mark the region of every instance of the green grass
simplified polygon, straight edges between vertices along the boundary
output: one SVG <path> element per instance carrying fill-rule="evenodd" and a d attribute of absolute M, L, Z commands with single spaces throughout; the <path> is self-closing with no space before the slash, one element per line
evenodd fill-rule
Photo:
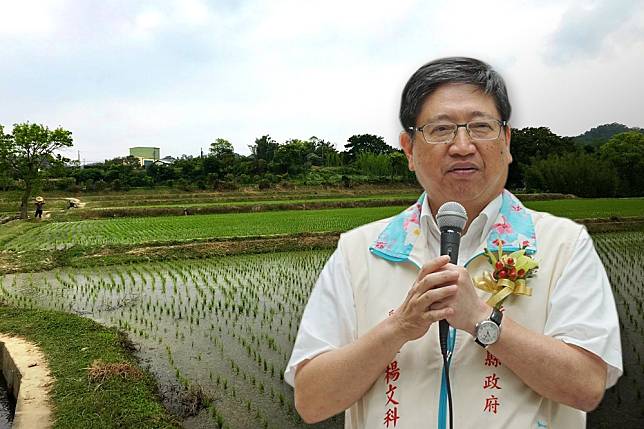
<path fill-rule="evenodd" d="M 55 380 L 52 389 L 52 397 L 54 408 L 55 428 L 175 428 L 179 427 L 167 413 L 154 393 L 156 384 L 148 373 L 139 381 L 113 377 L 100 384 L 88 380 L 87 369 L 96 358 L 108 362 L 126 362 L 134 364 L 134 359 L 124 347 L 123 337 L 115 330 L 103 327 L 92 321 L 76 316 L 54 311 L 20 309 L 0 305 L 0 331 L 21 336 L 39 345 L 45 354 L 52 374 Z"/>
<path fill-rule="evenodd" d="M 525 202 L 526 206 L 534 210 L 549 212 L 555 215 L 575 219 L 598 218 L 609 218 L 614 216 L 621 217 L 644 216 L 644 198 L 631 198 L 627 199 L 567 199 L 543 201 L 531 201 Z"/>

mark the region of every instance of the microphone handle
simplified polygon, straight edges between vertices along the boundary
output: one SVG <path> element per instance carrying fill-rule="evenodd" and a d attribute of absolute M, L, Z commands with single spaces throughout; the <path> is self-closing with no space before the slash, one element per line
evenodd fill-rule
<path fill-rule="evenodd" d="M 440 255 L 450 255 L 450 262 L 456 266 L 458 262 L 458 255 L 461 236 L 460 233 L 455 230 L 451 229 L 446 229 L 442 231 L 441 230 Z"/>
<path fill-rule="evenodd" d="M 460 232 L 453 229 L 446 229 L 441 231 L 440 250 L 440 255 L 449 255 L 451 264 L 457 265 L 460 241 L 461 237 Z M 447 344 L 449 325 L 447 321 L 444 319 L 439 321 L 439 336 L 441 351 L 444 357 L 447 356 Z"/>

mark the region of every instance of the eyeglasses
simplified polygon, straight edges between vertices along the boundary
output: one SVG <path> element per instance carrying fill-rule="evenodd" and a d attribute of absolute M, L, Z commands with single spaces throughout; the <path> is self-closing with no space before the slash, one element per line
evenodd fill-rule
<path fill-rule="evenodd" d="M 469 122 L 465 124 L 457 124 L 446 122 L 438 122 L 425 124 L 421 127 L 409 127 L 408 131 L 417 131 L 421 132 L 425 141 L 429 144 L 447 144 L 452 142 L 456 135 L 459 128 L 464 127 L 472 141 L 486 141 L 498 139 L 500 137 L 501 129 L 507 125 L 507 121 L 502 121 L 491 119 L 483 119 Z"/>

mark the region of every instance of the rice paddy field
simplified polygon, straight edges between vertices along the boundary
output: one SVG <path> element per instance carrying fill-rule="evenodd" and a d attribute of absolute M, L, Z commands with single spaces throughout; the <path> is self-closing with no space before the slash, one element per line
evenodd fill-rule
<path fill-rule="evenodd" d="M 294 210 L 256 213 L 237 213 L 214 215 L 179 216 L 159 217 L 129 218 L 67 222 L 47 222 L 16 225 L 8 228 L 4 233 L 0 233 L 0 242 L 6 250 L 18 251 L 63 249 L 74 246 L 87 246 L 149 243 L 154 242 L 182 242 L 218 238 L 262 236 L 311 232 L 343 232 L 368 222 L 398 214 L 405 206 L 367 208 L 314 210 L 298 211 Z"/>
<path fill-rule="evenodd" d="M 139 348 L 139 357 L 158 380 L 162 396 L 170 410 L 180 401 L 180 391 L 202 392 L 207 406 L 197 414 L 182 421 L 185 428 L 342 428 L 344 423 L 341 415 L 316 425 L 304 425 L 294 409 L 292 389 L 283 381 L 284 369 L 290 355 L 302 312 L 315 281 L 332 249 L 175 259 L 153 262 L 138 260 L 123 264 L 77 268 L 64 266 L 51 270 L 0 275 L 0 300 L 15 307 L 56 309 L 80 315 L 124 330 Z M 181 216 L 145 217 L 74 221 L 13 222 L 0 226 L 0 245 L 2 252 L 9 255 L 27 252 L 46 253 L 66 249 L 82 249 L 105 245 L 125 246 L 155 243 L 161 246 L 185 242 L 240 237 L 266 237 L 316 232 L 342 232 L 368 222 L 397 214 L 404 206 L 379 207 Z M 620 317 L 625 374 L 617 385 L 608 391 L 599 409 L 589 415 L 589 428 L 644 427 L 643 391 L 644 318 L 642 309 L 644 294 L 644 231 L 635 231 L 595 234 L 593 238 L 610 276 Z M 575 218 L 644 216 L 644 199 L 621 200 L 563 200 L 526 202 L 529 207 Z M 97 207 L 127 207 L 129 199 L 118 195 L 87 201 Z M 179 200 L 175 194 L 161 194 L 146 204 L 187 204 L 186 198 Z M 282 195 L 274 195 L 274 201 L 290 200 Z M 235 195 L 221 198 L 244 199 Z M 204 203 L 195 197 L 194 205 Z"/>
<path fill-rule="evenodd" d="M 178 381 L 186 387 L 200 387 L 210 399 L 208 408 L 188 423 L 198 427 L 209 422 L 215 427 L 246 428 L 258 427 L 285 428 L 304 427 L 294 409 L 292 391 L 282 379 L 303 309 L 316 278 L 331 251 L 306 251 L 258 255 L 231 256 L 212 259 L 144 264 L 133 264 L 80 270 L 63 268 L 47 272 L 4 275 L 0 284 L 3 300 L 14 306 L 51 308 L 76 313 L 125 330 L 141 348 L 141 356 L 164 387 Z M 622 338 L 626 373 L 617 386 L 609 390 L 600 409 L 590 416 L 590 427 L 611 427 L 617 413 L 627 427 L 637 427 L 644 417 L 641 406 L 644 374 L 644 324 L 642 313 L 644 290 L 644 232 L 597 234 L 594 238 L 612 281 L 622 325 Z M 323 428 L 341 427 L 341 419 L 337 418 L 314 426 Z"/>
<path fill-rule="evenodd" d="M 302 312 L 312 286 L 330 251 L 235 256 L 204 260 L 113 266 L 102 269 L 59 269 L 47 272 L 3 276 L 0 287 L 3 300 L 12 305 L 62 310 L 82 315 L 125 330 L 141 348 L 141 356 L 165 387 L 177 382 L 184 386 L 202 389 L 209 399 L 209 407 L 192 421 L 193 426 L 209 423 L 212 427 L 249 428 L 297 428 L 303 425 L 294 409 L 292 390 L 283 380 L 283 371 L 290 355 Z M 319 424 L 315 427 L 337 427 L 338 419 Z"/>
<path fill-rule="evenodd" d="M 148 243 L 172 243 L 221 238 L 265 236 L 311 232 L 342 232 L 371 221 L 391 216 L 403 210 L 406 206 L 386 206 L 337 209 L 311 210 L 293 210 L 252 213 L 235 213 L 182 216 L 136 217 L 60 222 L 20 223 L 0 228 L 0 244 L 4 249 L 13 251 L 65 249 L 76 246 L 125 245 Z M 525 203 L 528 207 L 575 219 L 584 218 L 608 218 L 618 215 L 622 217 L 644 216 L 644 199 L 615 199 L 532 201 Z"/>
<path fill-rule="evenodd" d="M 589 415 L 588 428 L 612 428 L 616 427 L 629 428 L 644 427 L 644 361 L 644 231 L 598 234 L 592 236 L 610 279 L 619 315 L 624 369 L 624 374 L 615 387 L 608 390 L 602 403 L 597 410 Z"/>
<path fill-rule="evenodd" d="M 603 199 L 568 199 L 537 201 L 529 201 L 524 204 L 533 210 L 549 212 L 559 216 L 575 219 L 598 218 L 623 217 L 639 217 L 644 216 L 644 198 L 632 198 L 610 199 L 601 198 Z"/>

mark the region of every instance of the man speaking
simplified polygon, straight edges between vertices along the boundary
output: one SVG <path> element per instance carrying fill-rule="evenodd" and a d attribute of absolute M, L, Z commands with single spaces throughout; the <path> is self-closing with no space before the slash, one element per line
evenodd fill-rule
<path fill-rule="evenodd" d="M 400 111 L 401 126 L 400 143 L 424 191 L 417 203 L 394 217 L 369 224 L 343 234 L 337 248 L 322 271 L 305 310 L 285 378 L 294 387 L 296 409 L 307 423 L 319 422 L 345 410 L 346 428 L 394 428 L 449 427 L 451 396 L 454 428 L 585 428 L 585 413 L 597 407 L 606 388 L 615 384 L 622 372 L 619 324 L 611 289 L 604 269 L 585 228 L 569 220 L 526 209 L 516 197 L 504 189 L 510 161 L 510 105 L 503 78 L 487 64 L 472 58 L 445 58 L 428 63 L 415 72 L 403 90 Z M 441 256 L 441 232 L 435 218 L 444 203 L 459 203 L 465 212 L 456 266 L 448 256 Z M 441 353 L 438 335 L 438 320 L 448 321 L 445 358 Z"/>

